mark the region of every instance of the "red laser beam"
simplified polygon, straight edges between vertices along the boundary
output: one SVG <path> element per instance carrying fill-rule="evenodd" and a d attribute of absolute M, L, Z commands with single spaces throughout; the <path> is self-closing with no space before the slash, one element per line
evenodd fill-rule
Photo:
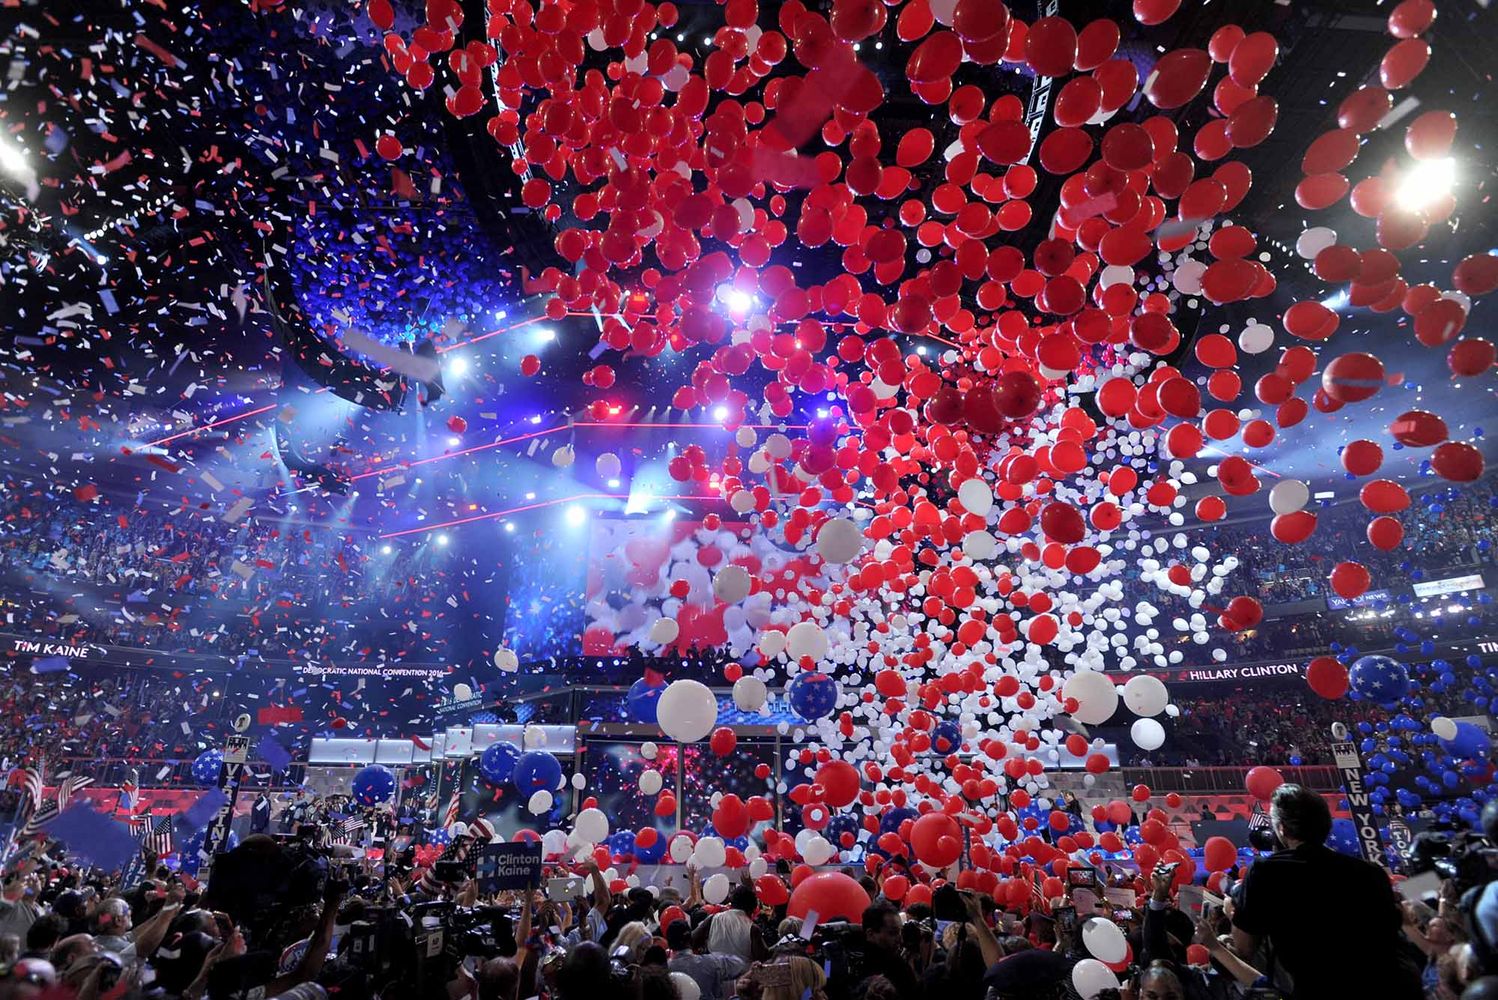
<path fill-rule="evenodd" d="M 181 438 L 219 427 L 263 413 L 276 408 L 277 404 L 270 404 L 265 406 L 231 415 L 154 441 L 147 442 L 146 447 L 159 446 Z"/>

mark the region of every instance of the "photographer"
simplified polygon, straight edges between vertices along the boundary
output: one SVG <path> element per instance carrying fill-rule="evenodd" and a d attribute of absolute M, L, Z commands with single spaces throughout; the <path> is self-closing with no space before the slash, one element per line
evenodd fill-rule
<path fill-rule="evenodd" d="M 901 997 L 915 997 L 920 995 L 920 985 L 910 963 L 902 953 L 902 927 L 899 913 L 890 903 L 873 903 L 864 910 L 861 921 L 866 946 L 861 982 L 880 974 L 891 983 Z"/>
<path fill-rule="evenodd" d="M 1294 983 L 1287 995 L 1297 1000 L 1317 1000 L 1330 996 L 1376 996 L 1396 1000 L 1412 1000 L 1421 996 L 1418 971 L 1402 959 L 1400 929 L 1404 921 L 1386 872 L 1370 863 L 1334 852 L 1324 844 L 1332 828 L 1330 809 L 1321 795 L 1297 785 L 1281 784 L 1271 799 L 1272 830 L 1284 849 L 1251 865 L 1232 916 L 1234 952 L 1251 956 L 1265 940 Z"/>
<path fill-rule="evenodd" d="M 1146 967 L 1141 979 L 1152 972 L 1163 980 L 1167 973 L 1179 987 L 1183 1000 L 1232 1000 L 1240 994 L 1240 987 L 1252 986 L 1263 978 L 1259 972 L 1233 952 L 1215 933 L 1210 917 L 1205 912 L 1194 926 L 1189 916 L 1172 905 L 1171 894 L 1176 865 L 1158 864 L 1151 875 L 1152 892 L 1143 919 L 1141 963 Z M 1187 950 L 1189 944 L 1199 944 L 1206 948 L 1214 964 L 1207 971 L 1188 963 Z"/>

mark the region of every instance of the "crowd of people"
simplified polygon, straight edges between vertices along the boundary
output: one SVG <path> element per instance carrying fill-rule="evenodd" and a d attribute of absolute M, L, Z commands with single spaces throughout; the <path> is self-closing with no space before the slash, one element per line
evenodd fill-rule
<path fill-rule="evenodd" d="M 465 867 L 478 833 L 462 826 L 441 855 L 388 840 L 388 851 L 328 847 L 329 811 L 307 801 L 298 821 L 249 836 L 218 860 L 205 883 L 147 849 L 122 872 L 93 869 L 44 836 L 12 853 L 0 884 L 0 1000 L 139 998 L 202 1000 L 385 998 L 596 1000 L 602 997 L 648 1000 L 1042 1000 L 1067 997 L 1161 1000 L 1362 997 L 1437 1000 L 1492 997 L 1498 963 L 1498 907 L 1469 867 L 1407 893 L 1383 869 L 1324 846 L 1333 822 L 1325 799 L 1296 785 L 1281 785 L 1269 805 L 1275 848 L 1206 877 L 1163 862 L 1092 865 L 1079 853 L 1053 869 L 1066 879 L 1039 881 L 1024 898 L 965 889 L 897 858 L 863 869 L 829 870 L 854 890 L 824 913 L 810 912 L 793 890 L 808 874 L 781 860 L 756 880 L 742 868 L 726 893 L 705 891 L 702 873 L 688 867 L 651 884 L 606 875 L 595 860 L 551 864 L 528 890 L 498 891 Z M 1489 834 L 1498 833 L 1497 805 L 1484 814 Z"/>

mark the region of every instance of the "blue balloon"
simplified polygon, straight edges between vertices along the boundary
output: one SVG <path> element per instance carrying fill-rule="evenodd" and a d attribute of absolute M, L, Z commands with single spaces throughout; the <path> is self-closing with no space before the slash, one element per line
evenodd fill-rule
<path fill-rule="evenodd" d="M 938 725 L 933 733 L 932 748 L 934 752 L 944 755 L 956 752 L 960 747 L 962 742 L 961 729 L 955 721 L 947 720 Z"/>
<path fill-rule="evenodd" d="M 199 784 L 207 786 L 216 786 L 220 776 L 223 759 L 222 751 L 218 749 L 209 749 L 200 753 L 193 762 L 191 766 L 191 775 Z"/>
<path fill-rule="evenodd" d="M 388 801 L 393 797 L 396 787 L 396 777 L 390 769 L 381 764 L 372 764 L 363 768 L 354 776 L 351 786 L 353 798 L 362 805 L 371 806 Z"/>
<path fill-rule="evenodd" d="M 628 830 L 621 830 L 612 834 L 606 839 L 605 843 L 611 855 L 621 857 L 631 857 L 637 854 L 636 836 L 634 831 Z"/>
<path fill-rule="evenodd" d="M 642 864 L 657 864 L 664 858 L 667 845 L 667 837 L 664 833 L 660 833 L 649 847 L 642 847 L 636 838 L 633 843 L 633 852 L 637 861 Z"/>
<path fill-rule="evenodd" d="M 1491 741 L 1486 731 L 1477 725 L 1466 722 L 1456 722 L 1457 734 L 1452 740 L 1440 740 L 1442 746 L 1451 756 L 1461 759 L 1469 759 L 1486 756 L 1491 748 Z"/>
<path fill-rule="evenodd" d="M 1327 845 L 1339 853 L 1350 856 L 1360 856 L 1356 827 L 1350 819 L 1340 817 L 1333 820 L 1331 833 L 1327 841 Z"/>
<path fill-rule="evenodd" d="M 1395 704 L 1409 692 L 1410 680 L 1408 669 L 1404 665 L 1389 657 L 1378 655 L 1367 655 L 1355 660 L 1349 672 L 1350 688 L 1361 697 L 1383 705 Z"/>
<path fill-rule="evenodd" d="M 520 755 L 514 766 L 511 779 L 522 794 L 527 797 L 540 790 L 555 791 L 561 782 L 562 774 L 561 765 L 552 754 L 542 751 L 529 751 Z"/>
<path fill-rule="evenodd" d="M 840 691 L 838 683 L 829 675 L 816 671 L 804 671 L 797 674 L 785 687 L 790 705 L 795 714 L 806 721 L 813 721 L 830 715 L 835 709 Z"/>
<path fill-rule="evenodd" d="M 494 785 L 502 785 L 510 780 L 517 762 L 521 755 L 519 748 L 507 741 L 498 741 L 485 748 L 479 759 L 479 771 L 484 779 Z"/>
<path fill-rule="evenodd" d="M 881 814 L 879 826 L 880 834 L 892 832 L 898 833 L 900 825 L 907 819 L 913 820 L 919 817 L 920 813 L 915 809 L 908 807 L 893 807 Z"/>
<path fill-rule="evenodd" d="M 644 678 L 640 678 L 631 685 L 626 695 L 626 711 L 629 721 L 651 725 L 658 724 L 657 711 L 658 700 L 667 687 L 663 684 L 650 686 Z"/>
<path fill-rule="evenodd" d="M 851 834 L 853 842 L 857 841 L 859 835 L 863 828 L 861 822 L 851 813 L 840 813 L 833 816 L 823 831 L 822 836 L 838 849 L 843 851 L 842 835 L 846 833 Z"/>

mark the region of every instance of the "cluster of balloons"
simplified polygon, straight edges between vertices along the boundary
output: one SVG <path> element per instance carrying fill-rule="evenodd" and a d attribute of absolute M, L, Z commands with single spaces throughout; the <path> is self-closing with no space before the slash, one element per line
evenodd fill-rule
<path fill-rule="evenodd" d="M 651 650 L 710 638 L 754 664 L 729 668 L 736 707 L 761 706 L 775 684 L 802 722 L 788 764 L 819 776 L 789 791 L 806 829 L 796 839 L 770 833 L 742 859 L 833 857 L 851 837 L 937 876 L 968 850 L 967 887 L 1022 894 L 1026 865 L 1062 874 L 1073 852 L 1101 849 L 1091 833 L 1067 833 L 1055 847 L 1035 835 L 1042 821 L 1069 830 L 1045 774 L 1068 752 L 1096 776 L 1110 766 L 1090 728 L 1128 711 L 1133 742 L 1159 748 L 1173 707 L 1160 681 L 1133 675 L 1121 690 L 1104 668 L 1173 667 L 1154 603 L 1123 591 L 1131 561 L 1145 585 L 1188 608 L 1168 623 L 1199 645 L 1259 625 L 1264 608 L 1228 582 L 1237 562 L 1154 528 L 1221 519 L 1264 488 L 1245 451 L 1373 397 L 1389 376 L 1367 350 L 1330 351 L 1342 324 L 1320 295 L 1291 303 L 1276 322 L 1195 339 L 1202 384 L 1165 359 L 1179 348 L 1178 301 L 1198 294 L 1212 306 L 1270 298 L 1278 289 L 1253 230 L 1226 223 L 1254 180 L 1234 153 L 1261 144 L 1277 126 L 1277 100 L 1261 91 L 1279 56 L 1276 38 L 1226 22 L 1198 47 L 1169 49 L 1142 68 L 1119 48 L 1124 26 L 1102 17 L 1079 27 L 1056 15 L 1027 23 L 996 0 L 881 3 L 836 0 L 824 11 L 789 0 L 772 16 L 752 0 L 729 0 L 704 56 L 675 43 L 676 4 L 607 0 L 570 7 L 491 3 L 481 38 L 456 46 L 465 13 L 456 0 L 429 0 L 424 24 L 400 35 L 387 0 L 370 0 L 391 61 L 413 88 L 445 87 L 452 115 L 484 114 L 499 157 L 518 149 L 525 204 L 556 224 L 559 264 L 536 278 L 550 314 L 602 314 L 601 346 L 645 363 L 667 351 L 695 358 L 671 405 L 720 409 L 735 443 L 719 458 L 692 444 L 671 460 L 670 475 L 716 494 L 791 559 L 759 560 L 741 533 L 678 550 L 636 544 L 630 564 L 650 596 L 600 631 Z M 1337 127 L 1309 144 L 1296 198 L 1314 212 L 1349 197 L 1378 244 L 1364 249 L 1320 226 L 1297 243 L 1321 281 L 1346 287 L 1351 304 L 1405 312 L 1420 343 L 1448 349 L 1452 371 L 1470 377 L 1493 365 L 1493 346 L 1464 332 L 1473 299 L 1498 288 L 1498 256 L 1476 255 L 1456 265 L 1449 289 L 1406 285 L 1399 258 L 1456 208 L 1448 195 L 1414 211 L 1392 198 L 1386 171 L 1353 183 L 1345 171 L 1429 58 L 1430 0 L 1403 0 L 1387 18 L 1393 42 L 1379 74 L 1340 105 Z M 631 688 L 628 713 L 682 743 L 704 740 L 717 729 L 720 703 L 704 684 L 680 680 Z M 1435 415 L 1411 410 L 1389 429 L 1400 447 L 1432 447 L 1430 468 L 1457 483 L 1481 474 L 1482 456 Z M 1312 664 L 1317 693 L 1398 703 L 1409 682 L 1385 662 Z M 1017 98 L 986 93 L 982 82 L 1001 63 L 1056 80 L 1058 93 L 1036 144 Z M 1282 480 L 1267 492 L 1274 544 L 1300 545 L 1317 530 L 1306 483 Z M 1387 477 L 1363 485 L 1372 545 L 1397 548 L 1409 493 Z M 1457 134 L 1454 114 L 1430 109 L 1404 127 L 1411 164 L 1446 156 Z M 1252 387 L 1274 418 L 1246 420 L 1237 352 L 1262 353 L 1287 336 L 1277 366 Z M 513 762 L 509 780 L 547 805 L 562 776 L 526 753 Z M 897 131 L 881 119 L 891 89 L 931 106 L 932 126 Z M 836 398 L 801 430 L 758 435 L 749 420 L 784 421 L 807 399 Z M 1077 973 L 1095 993 L 1117 946 L 1098 929 L 1097 948 Z M 1186 464 L 1210 448 L 1228 455 L 1207 469 L 1214 489 L 1191 505 L 1182 492 L 1200 479 Z M 838 912 L 842 883 L 806 873 L 792 886 Z M 1331 571 L 1337 593 L 1356 596 L 1370 586 L 1367 568 L 1348 559 Z M 560 846 L 581 853 L 616 835 L 590 815 Z M 1376 441 L 1343 449 L 1347 472 L 1370 477 L 1382 464 Z M 837 276 L 817 284 L 787 264 L 802 252 L 836 259 Z M 1166 111 L 1209 100 L 1216 114 L 1189 136 Z M 1135 20 L 1151 26 L 1174 17 L 1179 0 L 1135 0 Z M 901 74 L 879 76 L 866 63 L 876 34 Z M 1178 849 L 1152 826 L 1135 858 Z M 669 853 L 717 856 L 707 836 Z M 616 373 L 599 365 L 587 380 L 606 389 Z M 733 831 L 743 818 L 731 804 L 720 821 Z M 1249 778 L 1257 795 L 1273 773 Z"/>

